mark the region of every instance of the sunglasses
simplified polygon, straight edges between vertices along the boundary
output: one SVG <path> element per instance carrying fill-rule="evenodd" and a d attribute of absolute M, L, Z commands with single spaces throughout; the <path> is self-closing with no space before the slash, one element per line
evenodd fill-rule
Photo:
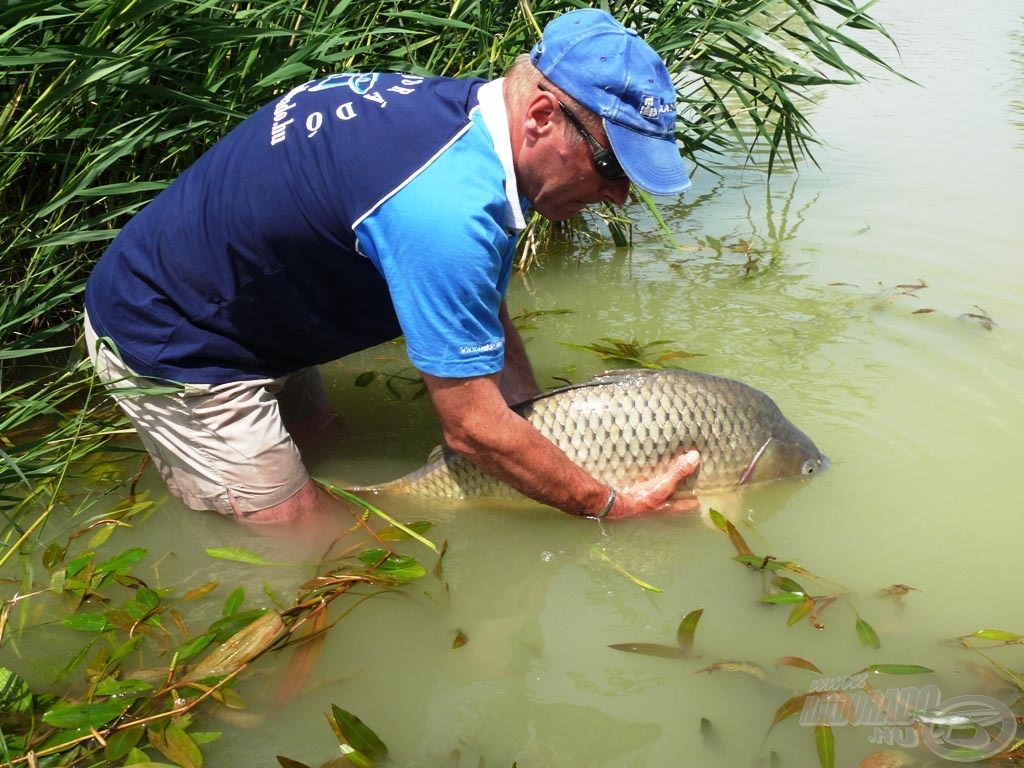
<path fill-rule="evenodd" d="M 570 122 L 586 141 L 590 150 L 596 170 L 604 178 L 610 180 L 619 180 L 627 177 L 618 160 L 610 149 L 603 147 L 586 128 L 576 115 L 559 99 L 555 97 L 561 109 Z M 538 84 L 538 88 L 544 92 L 551 93 L 551 91 L 542 84 Z"/>

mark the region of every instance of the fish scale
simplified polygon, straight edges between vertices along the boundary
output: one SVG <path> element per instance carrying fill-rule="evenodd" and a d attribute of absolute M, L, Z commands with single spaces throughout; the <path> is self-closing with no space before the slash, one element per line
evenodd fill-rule
<path fill-rule="evenodd" d="M 696 493 L 727 490 L 813 473 L 829 463 L 811 439 L 783 415 L 774 401 L 763 392 L 742 382 L 692 371 L 643 369 L 603 373 L 589 382 L 550 391 L 513 409 L 593 476 L 614 487 L 626 487 L 663 473 L 674 458 L 693 447 L 701 453 L 700 470 L 686 480 L 686 488 Z M 355 489 L 401 493 L 437 498 L 515 495 L 515 491 L 447 448 L 421 468 L 391 482 Z"/>

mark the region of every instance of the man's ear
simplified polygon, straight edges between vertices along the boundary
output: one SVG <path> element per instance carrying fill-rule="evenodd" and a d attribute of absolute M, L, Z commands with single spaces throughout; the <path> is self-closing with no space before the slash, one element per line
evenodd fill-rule
<path fill-rule="evenodd" d="M 524 117 L 524 129 L 527 139 L 536 139 L 556 129 L 555 114 L 558 110 L 557 103 L 551 94 L 539 91 L 527 105 Z"/>

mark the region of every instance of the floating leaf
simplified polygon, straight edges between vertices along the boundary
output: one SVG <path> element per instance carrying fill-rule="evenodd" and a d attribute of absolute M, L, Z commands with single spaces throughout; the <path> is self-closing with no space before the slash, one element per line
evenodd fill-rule
<path fill-rule="evenodd" d="M 862 644 L 876 649 L 880 648 L 880 641 L 877 634 L 870 624 L 865 620 L 858 617 L 856 624 L 856 630 Z"/>
<path fill-rule="evenodd" d="M 818 695 L 813 693 L 804 693 L 789 698 L 778 707 L 773 717 L 771 725 L 772 727 L 782 721 L 789 718 L 803 710 L 808 697 Z"/>
<path fill-rule="evenodd" d="M 151 684 L 141 680 L 133 679 L 118 680 L 112 677 L 107 677 L 96 686 L 96 695 L 120 698 L 136 698 L 154 689 Z"/>
<path fill-rule="evenodd" d="M 804 595 L 786 592 L 774 594 L 763 595 L 759 598 L 759 602 L 771 604 L 785 604 L 804 603 L 807 599 Z"/>
<path fill-rule="evenodd" d="M 901 597 L 911 591 L 920 591 L 915 588 L 902 584 L 894 584 L 880 590 L 876 594 L 880 597 L 892 597 L 896 598 Z"/>
<path fill-rule="evenodd" d="M 434 525 L 429 521 L 416 521 L 408 523 L 401 527 L 391 525 L 377 532 L 377 536 L 383 541 L 397 541 L 408 540 L 412 538 L 412 533 L 422 535 Z"/>
<path fill-rule="evenodd" d="M 344 744 L 373 760 L 381 759 L 387 756 L 388 750 L 386 746 L 375 733 L 356 716 L 332 704 L 333 721 L 337 726 L 336 731 Z"/>
<path fill-rule="evenodd" d="M 763 681 L 767 679 L 767 675 L 763 667 L 753 662 L 724 661 L 715 663 L 699 670 L 696 673 L 726 672 L 744 674 Z"/>
<path fill-rule="evenodd" d="M 126 756 L 137 745 L 144 733 L 144 729 L 140 727 L 131 727 L 116 731 L 106 737 L 106 743 L 104 747 L 104 756 L 109 763 L 114 763 Z"/>
<path fill-rule="evenodd" d="M 130 569 L 134 565 L 145 556 L 147 550 L 143 548 L 132 548 L 112 558 L 97 566 L 95 572 L 98 574 L 127 574 Z"/>
<path fill-rule="evenodd" d="M 684 658 L 687 654 L 682 648 L 662 644 L 650 643 L 620 643 L 607 646 L 616 650 L 666 658 Z"/>
<path fill-rule="evenodd" d="M 182 768 L 202 768 L 203 762 L 202 754 L 199 748 L 182 726 L 174 722 L 170 722 L 164 730 L 164 739 L 162 747 L 158 746 L 166 757 Z"/>
<path fill-rule="evenodd" d="M 793 625 L 805 617 L 811 614 L 816 604 L 814 599 L 810 598 L 806 598 L 799 604 L 794 607 L 787 619 L 787 625 Z"/>
<path fill-rule="evenodd" d="M 283 768 L 311 768 L 304 763 L 277 754 L 276 759 Z"/>
<path fill-rule="evenodd" d="M 211 581 L 197 586 L 189 590 L 182 596 L 182 600 L 189 601 L 200 599 L 214 590 L 219 586 L 220 582 L 216 581 Z"/>
<path fill-rule="evenodd" d="M 784 576 L 775 576 L 770 583 L 785 592 L 795 594 L 802 596 L 806 596 L 806 590 L 791 578 Z"/>
<path fill-rule="evenodd" d="M 864 668 L 859 672 L 866 672 L 882 674 L 900 675 L 921 674 L 934 672 L 933 669 L 923 666 L 911 664 L 875 664 Z"/>
<path fill-rule="evenodd" d="M 677 638 L 680 648 L 687 653 L 691 652 L 693 647 L 695 631 L 703 613 L 703 607 L 689 612 L 682 620 L 677 630 Z"/>
<path fill-rule="evenodd" d="M 371 384 L 376 379 L 376 372 L 371 370 L 372 371 L 365 371 L 357 375 L 354 383 L 356 387 L 365 387 Z"/>
<path fill-rule="evenodd" d="M 800 657 L 792 656 L 786 656 L 779 659 L 775 662 L 775 666 L 787 666 L 805 669 L 822 674 L 822 672 L 816 665 L 809 661 Z"/>
<path fill-rule="evenodd" d="M 426 572 L 425 568 L 413 557 L 391 553 L 383 549 L 376 548 L 363 551 L 358 556 L 361 562 L 381 573 L 403 581 L 424 576 Z"/>
<path fill-rule="evenodd" d="M 120 716 L 128 707 L 130 702 L 115 700 L 110 700 L 102 702 L 76 704 L 60 701 L 43 715 L 42 720 L 53 727 L 64 729 L 78 729 L 99 728 L 106 725 Z"/>
<path fill-rule="evenodd" d="M 6 668 L 0 668 L 0 712 L 20 714 L 31 712 L 33 704 L 33 695 L 27 683 L 15 672 Z"/>
<path fill-rule="evenodd" d="M 468 643 L 468 636 L 460 629 L 458 629 L 452 644 L 452 649 L 457 649 L 462 647 Z"/>
<path fill-rule="evenodd" d="M 219 548 L 207 548 L 206 553 L 208 556 L 229 561 L 238 562 L 255 565 L 272 565 L 272 563 L 256 552 L 236 547 L 221 547 Z"/>
<path fill-rule="evenodd" d="M 62 619 L 62 624 L 70 628 L 81 631 L 98 632 L 103 632 L 114 628 L 113 626 L 103 614 L 73 614 Z"/>
<path fill-rule="evenodd" d="M 834 736 L 831 726 L 826 724 L 820 724 L 815 726 L 815 737 L 818 757 L 821 768 L 834 768 L 835 764 L 835 757 Z"/>
<path fill-rule="evenodd" d="M 730 540 L 740 556 L 753 557 L 753 553 L 743 537 L 733 523 L 726 518 L 717 510 L 711 509 L 709 512 L 712 522 L 721 530 L 729 536 Z"/>
<path fill-rule="evenodd" d="M 226 598 L 222 609 L 222 615 L 225 617 L 230 617 L 237 613 L 241 607 L 244 601 L 244 589 L 240 586 L 234 589 Z"/>
<path fill-rule="evenodd" d="M 994 629 L 982 629 L 964 637 L 971 637 L 1007 643 L 1018 643 L 1024 640 L 1024 636 L 1016 633 Z"/>

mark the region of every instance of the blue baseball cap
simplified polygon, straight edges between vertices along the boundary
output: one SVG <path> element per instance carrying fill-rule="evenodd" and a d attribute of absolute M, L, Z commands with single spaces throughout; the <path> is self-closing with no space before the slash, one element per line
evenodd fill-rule
<path fill-rule="evenodd" d="M 628 29 L 606 12 L 592 7 L 567 12 L 548 23 L 540 40 L 530 52 L 531 61 L 546 78 L 601 118 L 613 152 L 631 181 L 652 195 L 671 195 L 686 191 L 691 183 L 675 140 L 676 92 L 665 64 L 657 53 L 633 29 Z"/>

